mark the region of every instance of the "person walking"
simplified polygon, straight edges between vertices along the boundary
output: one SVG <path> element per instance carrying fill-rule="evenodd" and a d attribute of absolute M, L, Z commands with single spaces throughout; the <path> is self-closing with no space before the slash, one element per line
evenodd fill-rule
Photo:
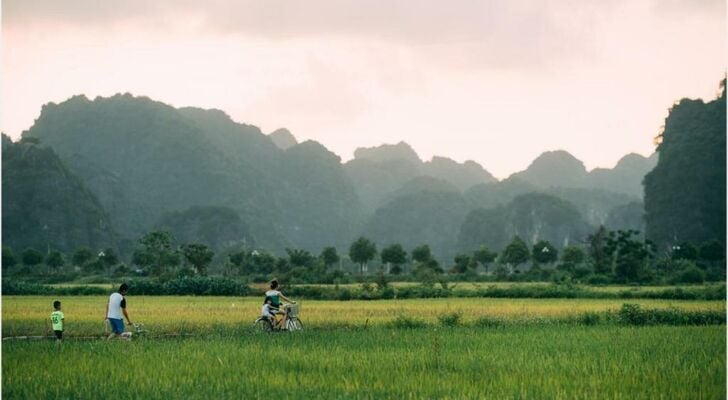
<path fill-rule="evenodd" d="M 126 283 L 122 283 L 119 288 L 118 292 L 111 294 L 107 303 L 107 306 L 105 320 L 108 319 L 112 332 L 107 338 L 107 341 L 117 336 L 123 337 L 124 327 L 122 316 L 125 317 L 129 325 L 133 325 L 132 321 L 131 321 L 127 311 L 127 305 L 125 296 L 128 291 L 128 286 Z"/>

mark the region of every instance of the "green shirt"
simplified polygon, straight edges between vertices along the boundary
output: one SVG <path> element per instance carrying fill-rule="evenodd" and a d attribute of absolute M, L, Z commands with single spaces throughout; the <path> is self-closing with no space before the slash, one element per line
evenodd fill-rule
<path fill-rule="evenodd" d="M 54 332 L 55 331 L 63 331 L 63 325 L 64 315 L 62 311 L 53 311 L 51 314 L 51 319 Z"/>

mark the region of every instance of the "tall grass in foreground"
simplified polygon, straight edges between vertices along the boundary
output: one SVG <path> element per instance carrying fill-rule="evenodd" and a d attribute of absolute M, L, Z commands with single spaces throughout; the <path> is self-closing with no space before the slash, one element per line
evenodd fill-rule
<path fill-rule="evenodd" d="M 2 394 L 4 398 L 132 398 L 159 399 L 182 398 L 204 399 L 275 398 L 454 398 L 655 399 L 724 399 L 726 389 L 725 326 L 696 327 L 540 326 L 509 326 L 491 330 L 477 330 L 466 327 L 436 328 L 431 327 L 417 329 L 385 329 L 379 328 L 300 332 L 295 334 L 247 335 L 227 339 L 139 340 L 130 342 L 70 341 L 58 346 L 51 342 L 8 342 L 3 344 L 2 373 Z"/>

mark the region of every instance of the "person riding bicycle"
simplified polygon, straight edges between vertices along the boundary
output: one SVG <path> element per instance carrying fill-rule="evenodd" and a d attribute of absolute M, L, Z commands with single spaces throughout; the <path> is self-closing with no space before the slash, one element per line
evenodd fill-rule
<path fill-rule="evenodd" d="M 282 319 L 278 322 L 274 317 L 273 320 L 276 328 L 284 327 L 287 319 L 287 315 L 285 310 L 281 310 L 281 300 L 285 301 L 289 303 L 296 304 L 296 302 L 289 299 L 284 296 L 279 290 L 279 282 L 275 279 L 270 282 L 270 290 L 266 291 L 265 295 L 266 297 L 266 302 L 270 297 L 270 303 L 269 307 L 271 315 L 282 315 Z M 263 306 L 265 309 L 265 301 Z"/>

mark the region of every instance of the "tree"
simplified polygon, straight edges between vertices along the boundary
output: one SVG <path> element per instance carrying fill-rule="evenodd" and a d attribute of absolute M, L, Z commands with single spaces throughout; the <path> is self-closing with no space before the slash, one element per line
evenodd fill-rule
<path fill-rule="evenodd" d="M 517 268 L 519 265 L 528 261 L 530 257 L 528 246 L 526 244 L 519 236 L 515 236 L 511 242 L 501 254 L 501 262 L 506 264 L 511 265 Z"/>
<path fill-rule="evenodd" d="M 161 275 L 171 268 L 178 266 L 180 262 L 179 252 L 172 248 L 172 237 L 167 231 L 155 231 L 142 236 L 139 240 L 140 247 L 135 250 L 133 257 L 133 262 L 141 266 L 150 268 L 152 274 Z"/>
<path fill-rule="evenodd" d="M 327 269 L 336 263 L 340 261 L 340 258 L 337 252 L 335 247 L 325 247 L 319 257 L 322 261 L 324 265 Z"/>
<path fill-rule="evenodd" d="M 81 267 L 83 266 L 94 257 L 93 253 L 89 248 L 85 247 L 78 247 L 74 252 L 72 256 L 72 261 L 75 266 Z"/>
<path fill-rule="evenodd" d="M 574 246 L 568 246 L 563 249 L 562 254 L 562 260 L 564 263 L 568 263 L 573 265 L 577 265 L 583 262 L 585 257 L 584 251 L 580 247 Z"/>
<path fill-rule="evenodd" d="M 261 251 L 253 250 L 251 251 L 241 251 L 229 255 L 229 263 L 238 270 L 238 274 L 242 275 L 262 273 L 263 274 L 270 274 L 277 270 L 280 272 L 285 272 L 289 270 L 287 258 L 276 259 L 276 257 L 268 253 Z"/>
<path fill-rule="evenodd" d="M 473 257 L 474 260 L 482 265 L 487 273 L 488 271 L 488 265 L 494 261 L 497 257 L 497 253 L 490 251 L 485 245 L 481 245 L 479 249 L 474 252 Z"/>
<path fill-rule="evenodd" d="M 360 274 L 363 274 L 365 266 L 369 261 L 373 260 L 377 253 L 376 247 L 375 243 L 363 237 L 361 237 L 350 245 L 349 255 L 352 261 L 360 265 Z"/>
<path fill-rule="evenodd" d="M 211 262 L 214 256 L 214 252 L 207 246 L 203 244 L 186 244 L 181 247 L 183 255 L 188 262 L 193 265 L 198 275 L 206 276 L 207 268 Z"/>
<path fill-rule="evenodd" d="M 419 263 L 426 263 L 432 260 L 432 256 L 430 248 L 426 243 L 413 249 L 412 252 L 412 259 Z"/>
<path fill-rule="evenodd" d="M 45 264 L 49 267 L 49 270 L 52 269 L 56 270 L 65 264 L 64 255 L 59 251 L 54 250 L 48 254 L 45 260 Z"/>
<path fill-rule="evenodd" d="M 547 241 L 541 240 L 533 245 L 532 252 L 532 257 L 534 261 L 538 264 L 545 264 L 555 262 L 558 258 L 558 250 L 552 245 Z"/>
<path fill-rule="evenodd" d="M 286 248 L 285 250 L 288 255 L 290 263 L 295 267 L 304 267 L 308 268 L 313 266 L 316 261 L 316 257 L 309 252 L 305 250 L 299 249 L 292 249 Z"/>
<path fill-rule="evenodd" d="M 407 260 L 407 254 L 402 245 L 398 244 L 393 244 L 381 250 L 381 259 L 382 263 L 393 266 L 388 272 L 395 274 L 399 274 L 401 272 L 400 265 L 404 264 Z"/>
<path fill-rule="evenodd" d="M 467 272 L 468 268 L 471 263 L 471 257 L 465 254 L 459 254 L 454 257 L 454 262 L 455 264 L 451 270 L 452 273 L 463 273 Z"/>
<path fill-rule="evenodd" d="M 17 264 L 17 260 L 10 246 L 2 246 L 2 265 L 3 271 L 14 266 Z"/>
<path fill-rule="evenodd" d="M 588 236 L 587 241 L 589 245 L 588 249 L 594 272 L 598 274 L 610 274 L 612 271 L 612 266 L 614 258 L 614 233 L 607 230 L 604 226 L 602 226 L 593 234 Z"/>
<path fill-rule="evenodd" d="M 688 242 L 681 242 L 671 248 L 671 258 L 675 260 L 679 259 L 683 259 L 690 260 L 694 261 L 698 259 L 698 250 L 692 243 Z"/>
<path fill-rule="evenodd" d="M 28 248 L 23 251 L 21 256 L 23 264 L 29 267 L 33 267 L 39 264 L 43 261 L 43 254 L 39 251 L 32 248 Z"/>
<path fill-rule="evenodd" d="M 633 239 L 632 236 L 636 236 L 639 233 L 635 230 L 617 231 L 616 248 L 616 262 L 614 272 L 617 279 L 623 282 L 636 282 L 643 283 L 651 280 L 651 272 L 649 262 L 654 257 L 654 250 L 652 242 Z"/>

